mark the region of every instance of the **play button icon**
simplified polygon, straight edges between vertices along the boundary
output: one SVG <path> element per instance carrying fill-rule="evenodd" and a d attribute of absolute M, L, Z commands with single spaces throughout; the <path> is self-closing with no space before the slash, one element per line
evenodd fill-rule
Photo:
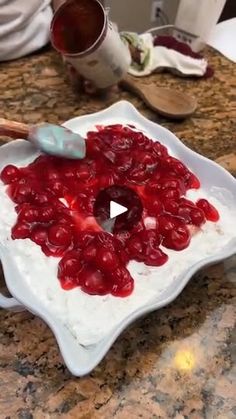
<path fill-rule="evenodd" d="M 111 219 L 116 217 L 128 211 L 128 208 L 124 207 L 124 206 L 117 203 L 113 201 L 111 201 L 110 204 L 110 217 Z"/>
<path fill-rule="evenodd" d="M 114 233 L 131 230 L 141 219 L 143 209 L 141 201 L 137 193 L 133 189 L 123 186 L 114 185 L 100 191 L 96 199 L 94 206 L 94 216 L 98 224 L 107 232 Z"/>

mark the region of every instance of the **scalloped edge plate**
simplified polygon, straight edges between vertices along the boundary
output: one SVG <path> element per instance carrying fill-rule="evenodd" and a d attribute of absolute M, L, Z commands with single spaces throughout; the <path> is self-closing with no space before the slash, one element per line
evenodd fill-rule
<path fill-rule="evenodd" d="M 54 333 L 66 365 L 74 376 L 83 376 L 91 372 L 103 358 L 119 335 L 132 323 L 139 318 L 170 303 L 178 296 L 194 274 L 202 268 L 231 256 L 236 253 L 236 233 L 235 238 L 217 254 L 199 261 L 182 273 L 178 280 L 173 282 L 152 304 L 148 304 L 137 310 L 127 317 L 110 333 L 102 340 L 95 345 L 87 347 L 80 345 L 67 329 L 45 309 L 21 279 L 20 274 L 6 247 L 0 246 L 0 253 L 7 287 L 15 299 L 2 298 L 2 307 L 18 310 L 24 306 L 31 312 L 43 319 Z M 236 209 L 236 180 L 225 170 L 215 163 L 187 148 L 176 136 L 166 129 L 148 120 L 137 111 L 133 105 L 125 101 L 121 101 L 104 110 L 93 114 L 73 118 L 63 125 L 83 135 L 93 126 L 114 123 L 133 124 L 139 129 L 143 129 L 152 138 L 156 138 L 171 149 L 172 154 L 181 159 L 200 178 L 203 188 L 207 191 L 216 186 L 225 190 L 230 196 L 230 206 Z M 6 164 L 12 151 L 20 155 L 26 151 L 28 155 L 36 150 L 23 140 L 18 140 L 5 145 L 0 148 L 0 169 Z"/>

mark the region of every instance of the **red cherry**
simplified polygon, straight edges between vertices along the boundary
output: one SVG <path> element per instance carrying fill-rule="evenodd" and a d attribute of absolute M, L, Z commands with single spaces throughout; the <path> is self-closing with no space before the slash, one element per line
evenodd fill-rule
<path fill-rule="evenodd" d="M 152 179 L 147 183 L 145 187 L 145 191 L 148 197 L 150 195 L 148 194 L 154 195 L 160 192 L 161 190 L 161 186 L 159 180 L 160 179 Z"/>
<path fill-rule="evenodd" d="M 187 167 L 181 162 L 177 159 L 171 156 L 167 158 L 166 161 L 165 161 L 169 168 L 170 168 L 179 176 L 184 176 L 188 171 Z"/>
<path fill-rule="evenodd" d="M 105 248 L 101 248 L 97 250 L 96 260 L 96 264 L 100 270 L 107 272 L 111 272 L 118 267 L 119 263 L 119 261 L 115 253 L 115 252 L 112 251 Z"/>
<path fill-rule="evenodd" d="M 24 173 L 24 169 L 21 169 L 21 172 L 22 176 L 16 183 L 14 182 L 16 187 L 16 185 L 19 185 L 27 184 L 27 180 L 28 181 L 32 179 L 34 178 L 32 177 L 33 175 L 28 173 Z"/>
<path fill-rule="evenodd" d="M 142 238 L 138 235 L 133 235 L 129 240 L 127 244 L 127 251 L 131 258 L 138 258 L 139 260 L 143 259 L 143 254 L 142 256 L 143 251 L 143 247 L 141 239 Z"/>
<path fill-rule="evenodd" d="M 134 287 L 134 281 L 132 277 L 131 276 L 128 282 L 127 282 L 122 286 L 115 284 L 112 286 L 111 293 L 113 296 L 125 298 L 132 294 Z"/>
<path fill-rule="evenodd" d="M 149 245 L 153 247 L 158 247 L 161 243 L 161 237 L 155 229 L 148 229 L 150 230 L 145 230 L 143 231 L 139 234 L 141 238 L 143 243 L 147 246 Z"/>
<path fill-rule="evenodd" d="M 148 210 L 148 215 L 152 216 L 156 216 L 162 213 L 163 209 L 163 205 L 160 199 L 156 197 L 153 196 L 152 198 L 145 201 L 145 206 Z"/>
<path fill-rule="evenodd" d="M 50 227 L 48 233 L 48 238 L 50 243 L 56 246 L 62 246 L 66 247 L 69 246 L 72 240 L 72 233 L 70 227 L 65 225 L 55 224 Z"/>
<path fill-rule="evenodd" d="M 44 254 L 49 257 L 49 256 L 56 257 L 62 257 L 64 253 L 65 249 L 64 247 L 61 247 L 53 245 L 47 242 L 41 245 L 41 248 Z"/>
<path fill-rule="evenodd" d="M 19 204 L 15 206 L 15 210 L 18 215 L 21 211 L 21 210 L 31 208 L 31 204 L 29 203 L 21 203 L 23 204 Z"/>
<path fill-rule="evenodd" d="M 76 173 L 73 167 L 72 168 L 70 167 L 65 167 L 63 173 L 65 179 L 67 180 L 71 180 L 76 178 Z"/>
<path fill-rule="evenodd" d="M 80 163 L 77 169 L 76 170 L 76 175 L 79 180 L 86 180 L 90 178 L 91 176 L 91 172 L 89 166 L 86 164 Z"/>
<path fill-rule="evenodd" d="M 132 156 L 128 155 L 126 155 L 122 154 L 121 156 L 120 154 L 116 160 L 116 162 L 117 170 L 122 173 L 125 172 L 127 172 L 132 166 L 133 160 Z"/>
<path fill-rule="evenodd" d="M 95 260 L 97 253 L 97 249 L 94 244 L 89 244 L 83 251 L 82 256 L 84 261 L 88 263 L 94 261 L 96 261 Z"/>
<path fill-rule="evenodd" d="M 104 188 L 110 186 L 112 186 L 114 183 L 114 176 L 111 174 L 105 173 L 107 174 L 100 175 L 99 178 L 99 186 L 100 188 Z"/>
<path fill-rule="evenodd" d="M 88 196 L 83 193 L 79 194 L 81 193 L 77 194 L 77 203 L 76 201 L 77 209 L 81 212 L 83 212 L 85 216 L 93 215 L 93 211 L 95 199 L 93 196 Z"/>
<path fill-rule="evenodd" d="M 130 258 L 127 251 L 122 249 L 120 250 L 119 250 L 118 254 L 120 263 L 122 264 L 120 265 L 126 266 L 128 263 L 130 259 Z"/>
<path fill-rule="evenodd" d="M 62 289 L 66 290 L 67 291 L 71 290 L 79 286 L 79 275 L 75 277 L 67 276 L 69 275 L 64 275 L 60 277 L 58 272 L 58 278 L 59 278 Z"/>
<path fill-rule="evenodd" d="M 130 277 L 130 274 L 128 270 L 124 267 L 118 267 L 118 268 L 114 270 L 111 276 L 112 280 L 114 283 L 122 285 L 128 281 L 129 281 Z"/>
<path fill-rule="evenodd" d="M 188 206 L 195 208 L 196 208 L 196 205 L 191 201 L 183 197 L 179 199 L 178 204 L 185 207 Z"/>
<path fill-rule="evenodd" d="M 65 276 L 72 277 L 70 278 L 76 277 L 82 269 L 82 266 L 79 254 L 77 251 L 70 251 L 65 254 L 65 255 L 61 260 L 58 267 L 58 274 L 59 278 L 61 278 Z"/>
<path fill-rule="evenodd" d="M 45 244 L 48 238 L 47 229 L 41 226 L 35 226 L 32 231 L 30 237 L 32 241 L 41 246 Z"/>
<path fill-rule="evenodd" d="M 34 194 L 31 186 L 26 184 L 22 184 L 15 187 L 14 187 L 12 195 L 12 198 L 14 202 L 19 203 L 30 202 L 33 195 Z"/>
<path fill-rule="evenodd" d="M 80 232 L 76 232 L 75 240 L 76 244 L 79 248 L 85 248 L 91 244 L 95 238 L 96 237 L 94 232 L 90 231 L 78 231 Z"/>
<path fill-rule="evenodd" d="M 113 272 L 111 276 L 113 283 L 111 291 L 111 294 L 118 297 L 125 297 L 129 296 L 132 292 L 134 287 L 134 281 L 129 272 L 125 267 L 119 267 Z"/>
<path fill-rule="evenodd" d="M 30 207 L 26 207 L 22 208 L 20 212 L 19 211 L 18 219 L 22 221 L 29 222 L 27 223 L 32 223 L 38 221 L 39 217 L 39 212 L 37 208 L 29 206 Z"/>
<path fill-rule="evenodd" d="M 21 177 L 21 171 L 15 166 L 10 164 L 10 165 L 5 166 L 1 173 L 0 177 L 3 183 L 8 184 L 14 183 L 14 182 L 18 181 Z"/>
<path fill-rule="evenodd" d="M 57 211 L 55 217 L 59 224 L 63 224 L 71 226 L 74 226 L 74 222 L 72 216 L 68 214 L 58 211 L 58 213 Z"/>
<path fill-rule="evenodd" d="M 187 172 L 187 169 L 185 165 L 181 162 L 176 159 L 178 161 L 175 161 L 172 165 L 172 167 L 174 171 L 177 175 L 182 176 Z"/>
<path fill-rule="evenodd" d="M 93 295 L 106 295 L 109 291 L 109 285 L 107 280 L 105 276 L 98 270 L 92 267 L 86 267 L 80 272 L 79 279 L 80 277 L 81 288 L 83 292 Z"/>
<path fill-rule="evenodd" d="M 199 189 L 201 185 L 199 180 L 193 173 L 189 172 L 185 175 L 184 180 L 185 178 L 185 183 L 188 189 Z"/>
<path fill-rule="evenodd" d="M 208 221 L 216 222 L 218 221 L 220 217 L 218 212 L 216 208 L 205 199 L 199 199 L 196 204 L 198 208 L 200 208 L 204 213 Z"/>
<path fill-rule="evenodd" d="M 180 197 L 180 192 L 176 189 L 165 189 L 167 190 L 163 190 L 160 195 L 162 200 L 164 201 L 167 200 L 175 200 L 177 201 Z"/>
<path fill-rule="evenodd" d="M 191 184 L 190 184 L 193 189 L 199 189 L 201 185 L 200 181 L 199 180 L 195 175 L 192 175 L 191 182 Z"/>
<path fill-rule="evenodd" d="M 75 197 L 76 195 L 78 198 L 81 192 L 82 194 L 81 189 L 81 184 L 79 180 L 72 178 L 74 179 L 66 179 L 65 178 L 64 183 L 66 186 L 66 194 L 68 190 L 68 192 L 69 194 Z M 86 197 L 87 199 L 87 196 Z"/>
<path fill-rule="evenodd" d="M 186 226 L 182 225 L 183 226 L 177 226 L 175 229 L 168 231 L 163 241 L 163 245 L 168 248 L 179 251 L 184 249 L 188 247 L 190 240 L 191 239 L 190 234 Z"/>
<path fill-rule="evenodd" d="M 12 229 L 11 236 L 13 240 L 20 239 L 25 239 L 30 237 L 30 231 L 31 231 L 30 227 L 27 223 L 21 222 L 17 222 L 17 223 Z"/>
<path fill-rule="evenodd" d="M 63 197 L 65 194 L 67 190 L 66 186 L 60 181 L 56 180 L 58 181 L 54 181 L 50 183 L 49 182 L 48 189 L 50 191 L 54 194 L 59 197 Z"/>
<path fill-rule="evenodd" d="M 190 206 L 185 206 L 181 205 L 178 210 L 178 215 L 184 222 L 188 224 L 191 223 L 192 220 L 191 215 L 194 208 Z"/>
<path fill-rule="evenodd" d="M 114 164 L 115 162 L 116 155 L 113 151 L 109 150 L 108 151 L 104 151 L 103 154 L 105 158 L 106 156 L 106 159 L 110 162 Z"/>
<path fill-rule="evenodd" d="M 157 160 L 151 155 L 153 154 L 143 151 L 139 151 L 137 154 L 137 160 L 139 164 L 146 166 L 150 169 L 156 167 L 157 165 Z"/>
<path fill-rule="evenodd" d="M 138 167 L 134 167 L 129 173 L 129 180 L 138 184 L 143 184 L 141 183 L 145 182 L 149 175 L 148 171 L 145 170 L 147 169 L 143 166 L 139 165 Z"/>
<path fill-rule="evenodd" d="M 166 199 L 164 203 L 163 203 L 165 211 L 165 212 L 169 213 L 173 215 L 177 215 L 178 214 L 179 206 L 178 202 L 177 202 L 174 200 Z"/>
<path fill-rule="evenodd" d="M 167 157 L 168 156 L 168 152 L 166 147 L 161 144 L 158 141 L 153 144 L 153 150 L 156 156 L 163 158 Z"/>
<path fill-rule="evenodd" d="M 143 220 L 140 221 L 134 225 L 133 229 L 132 230 L 132 234 L 140 232 L 144 230 L 145 230 L 145 226 Z"/>
<path fill-rule="evenodd" d="M 126 231 L 120 231 L 115 234 L 115 236 L 119 242 L 122 247 L 125 247 L 126 246 L 126 242 L 130 239 L 131 235 L 130 232 Z"/>
<path fill-rule="evenodd" d="M 126 152 L 131 149 L 133 144 L 133 140 L 130 136 L 126 136 L 126 134 L 123 138 L 123 136 L 116 135 L 116 136 L 109 134 L 109 137 L 108 135 L 107 140 L 110 145 L 111 149 L 117 152 L 122 151 L 126 151 Z"/>
<path fill-rule="evenodd" d="M 96 241 L 99 249 L 102 245 L 103 248 L 110 250 L 114 252 L 116 249 L 116 247 L 118 244 L 115 238 L 110 234 L 105 232 L 101 232 L 96 235 Z"/>
<path fill-rule="evenodd" d="M 38 217 L 39 221 L 43 223 L 47 223 L 54 220 L 55 213 L 55 209 L 52 206 L 48 205 L 43 207 L 42 207 L 38 209 Z"/>
<path fill-rule="evenodd" d="M 147 250 L 146 256 L 145 259 L 145 264 L 149 266 L 161 266 L 167 262 L 168 258 L 168 257 L 161 249 L 157 248 L 153 249 L 150 245 Z"/>
<path fill-rule="evenodd" d="M 202 210 L 199 208 L 193 208 L 190 213 L 192 224 L 199 227 L 204 224 L 206 220 L 203 210 Z"/>
<path fill-rule="evenodd" d="M 34 204 L 37 205 L 41 206 L 49 203 L 49 196 L 45 193 L 36 193 L 33 200 Z"/>
<path fill-rule="evenodd" d="M 144 134 L 140 132 L 139 134 L 138 132 L 134 133 L 133 131 L 130 131 L 131 134 L 129 134 L 134 136 L 135 143 L 135 147 L 136 146 L 140 149 L 144 148 L 146 150 L 152 149 L 150 150 L 153 151 L 153 142 L 147 138 Z"/>
<path fill-rule="evenodd" d="M 46 170 L 45 176 L 46 176 L 48 181 L 54 182 L 59 181 L 60 177 L 60 176 L 59 172 L 55 169 L 51 168 L 47 169 Z"/>
<path fill-rule="evenodd" d="M 101 152 L 102 147 L 102 143 L 100 139 L 98 138 L 88 138 L 86 142 L 86 151 L 88 156 L 96 156 L 98 153 L 98 156 Z"/>
<path fill-rule="evenodd" d="M 174 190 L 174 189 L 178 191 L 180 195 L 182 195 L 186 193 L 186 188 L 184 184 L 180 179 L 171 177 L 163 177 L 159 182 L 160 185 L 162 189 L 166 190 L 170 190 L 168 189 Z"/>
<path fill-rule="evenodd" d="M 162 215 L 158 217 L 158 230 L 160 233 L 161 234 L 165 236 L 168 232 L 174 230 L 176 227 L 178 223 L 178 222 L 177 218 L 172 216 L 168 214 L 164 215 Z"/>

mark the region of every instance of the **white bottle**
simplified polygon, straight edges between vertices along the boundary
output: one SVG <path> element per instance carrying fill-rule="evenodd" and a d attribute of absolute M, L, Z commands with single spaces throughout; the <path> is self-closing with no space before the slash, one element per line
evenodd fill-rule
<path fill-rule="evenodd" d="M 225 4 L 227 0 L 180 0 L 180 4 L 178 10 L 175 22 L 174 36 L 179 40 L 188 43 L 194 51 L 198 51 L 202 49 L 206 43 L 212 30 L 218 21 Z"/>

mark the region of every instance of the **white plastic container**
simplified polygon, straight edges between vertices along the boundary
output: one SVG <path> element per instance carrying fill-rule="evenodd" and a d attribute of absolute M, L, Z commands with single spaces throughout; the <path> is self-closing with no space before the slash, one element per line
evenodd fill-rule
<path fill-rule="evenodd" d="M 198 51 L 202 49 L 207 42 L 211 32 L 215 26 L 219 19 L 226 2 L 226 0 L 181 0 L 176 17 L 174 34 L 177 39 L 190 44 L 193 50 Z"/>
<path fill-rule="evenodd" d="M 122 41 L 114 25 L 109 21 L 107 13 L 98 0 L 82 0 L 69 0 L 58 9 L 53 19 L 51 26 L 51 39 L 53 45 L 77 71 L 78 73 L 86 79 L 92 81 L 95 86 L 99 88 L 106 88 L 115 84 L 122 79 L 127 72 L 131 62 L 131 56 L 128 48 Z M 90 45 L 86 40 L 90 38 L 91 42 Z M 88 30 L 86 37 L 86 32 Z"/>

